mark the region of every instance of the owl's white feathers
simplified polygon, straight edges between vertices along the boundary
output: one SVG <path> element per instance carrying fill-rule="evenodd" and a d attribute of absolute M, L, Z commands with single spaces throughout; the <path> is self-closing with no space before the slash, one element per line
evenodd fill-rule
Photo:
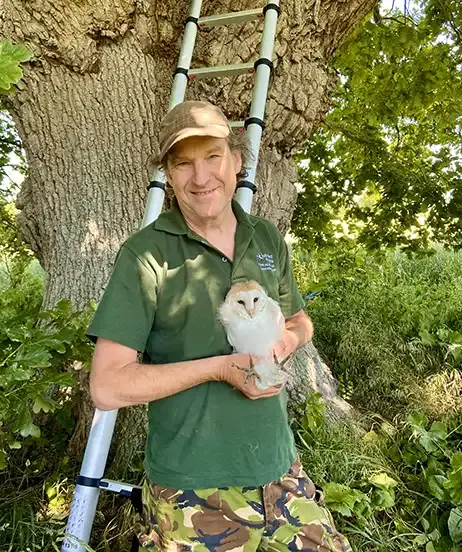
<path fill-rule="evenodd" d="M 226 331 L 228 340 L 236 352 L 249 354 L 260 358 L 254 368 L 260 378 L 255 383 L 263 389 L 283 383 L 285 379 L 284 375 L 278 366 L 273 361 L 273 347 L 281 339 L 285 324 L 285 320 L 278 303 L 269 297 L 261 285 L 254 281 L 250 281 L 242 283 L 233 284 L 218 312 L 219 318 Z"/>

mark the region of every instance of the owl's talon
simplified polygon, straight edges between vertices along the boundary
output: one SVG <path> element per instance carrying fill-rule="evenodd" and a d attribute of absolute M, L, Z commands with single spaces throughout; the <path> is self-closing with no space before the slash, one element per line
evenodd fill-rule
<path fill-rule="evenodd" d="M 232 366 L 235 367 L 240 370 L 246 372 L 246 375 L 244 383 L 247 384 L 249 380 L 253 377 L 260 381 L 260 377 L 258 373 L 256 371 L 254 367 L 253 358 L 249 355 L 249 362 L 250 366 L 248 368 L 246 367 L 242 367 L 232 362 Z"/>
<path fill-rule="evenodd" d="M 273 352 L 273 361 L 276 365 L 282 369 L 283 369 L 286 363 L 288 362 L 292 355 L 288 355 L 284 360 L 280 361 L 278 359 L 274 351 Z"/>

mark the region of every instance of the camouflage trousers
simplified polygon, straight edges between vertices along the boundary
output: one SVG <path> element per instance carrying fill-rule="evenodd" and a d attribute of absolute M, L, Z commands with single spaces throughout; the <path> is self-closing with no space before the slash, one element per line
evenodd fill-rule
<path fill-rule="evenodd" d="M 171 489 L 147 482 L 143 488 L 143 514 L 136 527 L 137 535 L 142 548 L 172 552 L 226 552 L 230 551 L 251 552 L 258 550 L 281 552 L 293 551 L 318 552 L 352 552 L 349 543 L 335 528 L 330 512 L 324 506 L 322 494 L 304 472 L 300 462 L 296 461 L 283 477 L 262 487 L 233 487 L 196 490 L 181 490 Z"/>

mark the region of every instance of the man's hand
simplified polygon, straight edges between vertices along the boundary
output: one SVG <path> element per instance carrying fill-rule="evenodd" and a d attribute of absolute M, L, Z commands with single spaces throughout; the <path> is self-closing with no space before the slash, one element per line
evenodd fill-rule
<path fill-rule="evenodd" d="M 282 336 L 281 340 L 274 346 L 273 351 L 275 357 L 278 363 L 283 363 L 299 346 L 299 340 L 296 334 L 289 330 L 285 329 Z"/>
<path fill-rule="evenodd" d="M 260 389 L 256 384 L 256 380 L 258 376 L 254 370 L 254 366 L 257 362 L 256 358 L 246 354 L 233 354 L 228 357 L 229 361 L 226 365 L 220 379 L 226 382 L 252 400 L 274 396 L 279 394 L 283 388 L 283 385 L 270 387 L 264 390 Z"/>
<path fill-rule="evenodd" d="M 307 343 L 313 337 L 313 326 L 310 319 L 303 310 L 286 319 L 285 326 L 281 340 L 273 347 L 273 352 L 279 363 L 282 363 L 300 347 Z"/>

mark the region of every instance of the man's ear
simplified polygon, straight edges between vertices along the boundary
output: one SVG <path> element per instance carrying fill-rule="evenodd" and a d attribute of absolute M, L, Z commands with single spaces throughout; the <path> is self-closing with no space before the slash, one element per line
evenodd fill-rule
<path fill-rule="evenodd" d="M 239 174 L 242 168 L 242 157 L 240 152 L 238 151 L 233 151 L 232 154 L 234 168 L 234 172 L 236 175 Z"/>

